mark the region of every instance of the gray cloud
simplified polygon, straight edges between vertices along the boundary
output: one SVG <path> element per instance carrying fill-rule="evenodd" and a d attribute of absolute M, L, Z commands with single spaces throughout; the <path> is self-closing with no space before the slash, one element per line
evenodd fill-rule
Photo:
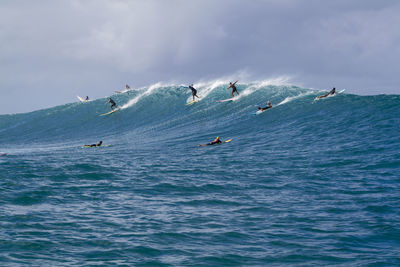
<path fill-rule="evenodd" d="M 206 78 L 215 78 L 246 70 L 253 79 L 269 78 L 279 75 L 292 75 L 295 83 L 310 87 L 323 89 L 336 86 L 358 94 L 380 93 L 400 93 L 397 67 L 400 57 L 400 32 L 396 29 L 399 24 L 400 3 L 396 1 L 383 1 L 361 0 L 356 1 L 280 0 L 256 0 L 252 1 L 226 0 L 215 1 L 199 0 L 190 1 L 178 0 L 115 1 L 107 0 L 39 1 L 17 1 L 0 1 L 0 95 L 3 100 L 0 113 L 24 112 L 74 101 L 76 94 L 102 97 L 128 83 L 132 86 L 141 86 L 159 81 L 175 80 L 187 83 Z"/>

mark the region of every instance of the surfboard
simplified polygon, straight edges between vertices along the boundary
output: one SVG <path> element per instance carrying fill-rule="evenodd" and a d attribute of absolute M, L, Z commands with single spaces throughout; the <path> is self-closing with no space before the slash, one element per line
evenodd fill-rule
<path fill-rule="evenodd" d="M 87 102 L 90 100 L 87 100 L 79 96 L 76 97 L 82 102 Z"/>
<path fill-rule="evenodd" d="M 256 112 L 252 113 L 253 115 L 257 115 L 261 114 L 267 110 L 271 109 L 272 107 L 269 108 L 264 110 L 259 110 Z"/>
<path fill-rule="evenodd" d="M 109 112 L 99 115 L 99 116 L 103 116 L 108 115 L 114 113 L 114 112 L 119 110 L 119 108 L 115 108 L 115 109 Z"/>
<path fill-rule="evenodd" d="M 192 101 L 185 104 L 187 107 L 187 105 L 191 105 L 199 101 L 200 100 L 196 99 Z"/>
<path fill-rule="evenodd" d="M 326 98 L 331 97 L 333 97 L 344 92 L 346 89 L 343 89 L 339 91 L 333 95 L 329 95 L 326 97 L 322 97 L 322 98 L 319 96 L 318 96 L 313 100 L 315 101 Z"/>
<path fill-rule="evenodd" d="M 232 97 L 232 98 L 221 100 L 217 100 L 217 102 L 221 102 L 219 103 L 224 102 L 233 101 L 235 97 Z"/>
<path fill-rule="evenodd" d="M 252 115 L 258 115 L 264 112 L 266 110 L 259 110 L 256 112 L 252 113 Z"/>
<path fill-rule="evenodd" d="M 119 94 L 127 92 L 132 89 L 125 89 L 123 90 L 116 90 L 115 92 Z"/>

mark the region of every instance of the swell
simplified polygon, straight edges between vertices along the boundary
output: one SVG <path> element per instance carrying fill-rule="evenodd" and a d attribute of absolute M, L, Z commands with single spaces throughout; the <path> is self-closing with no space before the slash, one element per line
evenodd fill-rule
<path fill-rule="evenodd" d="M 180 85 L 167 85 L 159 84 L 111 96 L 122 109 L 108 116 L 99 116 L 109 111 L 106 98 L 100 99 L 86 103 L 72 103 L 48 109 L 22 114 L 0 116 L 0 143 L 3 147 L 30 144 L 80 143 L 103 139 L 110 140 L 123 139 L 127 142 L 139 141 L 144 144 L 149 140 L 166 141 L 186 141 L 196 137 L 196 139 L 207 139 L 215 135 L 223 135 L 230 138 L 234 136 L 250 140 L 255 134 L 258 138 L 267 132 L 287 132 L 295 139 L 301 136 L 309 136 L 310 143 L 332 138 L 324 135 L 328 133 L 345 138 L 350 132 L 362 138 L 373 129 L 380 134 L 376 140 L 397 139 L 391 133 L 399 128 L 399 113 L 400 95 L 361 96 L 346 94 L 341 94 L 329 99 L 324 99 L 314 102 L 313 100 L 320 92 L 289 85 L 274 85 L 268 81 L 240 84 L 237 87 L 241 95 L 232 102 L 216 103 L 217 100 L 230 98 L 230 90 L 226 90 L 226 81 L 217 81 L 208 83 L 200 83 L 195 85 L 201 98 L 199 102 L 189 106 L 184 105 L 191 100 L 190 90 Z M 253 115 L 258 106 L 265 106 L 268 99 L 275 107 L 257 116 Z"/>

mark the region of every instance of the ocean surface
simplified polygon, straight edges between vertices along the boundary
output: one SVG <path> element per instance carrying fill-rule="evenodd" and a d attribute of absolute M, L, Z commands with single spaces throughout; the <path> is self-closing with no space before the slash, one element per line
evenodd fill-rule
<path fill-rule="evenodd" d="M 192 105 L 184 105 L 191 100 L 190 89 L 174 85 L 157 84 L 111 96 L 122 109 L 107 116 L 98 116 L 111 110 L 106 97 L 85 103 L 76 102 L 23 114 L 0 115 L 0 153 L 8 153 L 0 158 L 0 266 L 77 266 L 85 265 L 176 266 L 400 266 L 400 95 L 359 96 L 346 92 L 316 101 L 315 97 L 325 93 L 296 86 L 277 84 L 268 81 L 239 84 L 240 97 L 231 102 L 217 103 L 217 100 L 230 98 L 226 80 L 195 84 L 201 99 Z M 210 142 L 217 136 L 224 140 L 232 139 L 231 143 L 202 147 L 197 145 Z M 258 115 L 254 115 L 258 106 L 265 106 L 269 99 L 274 107 Z M 83 149 L 82 144 L 93 144 L 101 140 L 106 146 Z"/>

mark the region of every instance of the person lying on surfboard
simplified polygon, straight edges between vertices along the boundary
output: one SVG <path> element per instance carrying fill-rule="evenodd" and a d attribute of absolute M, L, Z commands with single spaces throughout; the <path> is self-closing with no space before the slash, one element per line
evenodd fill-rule
<path fill-rule="evenodd" d="M 189 84 L 189 89 L 191 89 L 193 98 L 193 102 L 195 99 L 195 97 L 199 98 L 199 96 L 197 96 L 197 91 L 193 86 L 193 84 L 191 84 L 190 86 Z"/>
<path fill-rule="evenodd" d="M 322 95 L 315 98 L 317 99 L 324 98 L 330 95 L 332 95 L 336 94 L 336 90 L 334 87 L 330 92 L 324 95 Z"/>
<path fill-rule="evenodd" d="M 90 144 L 92 145 L 85 144 L 84 147 L 94 147 L 101 146 L 102 145 L 102 141 L 98 141 L 100 142 L 97 144 Z"/>
<path fill-rule="evenodd" d="M 118 107 L 117 106 L 116 103 L 111 99 L 113 98 L 109 98 L 109 100 L 105 103 L 111 103 L 111 110 L 115 110 L 113 109 Z"/>
<path fill-rule="evenodd" d="M 258 107 L 258 111 L 259 110 L 263 111 L 267 109 L 272 108 L 271 102 L 269 100 L 267 103 L 267 106 L 262 108 L 263 107 Z"/>
<path fill-rule="evenodd" d="M 206 146 L 218 144 L 222 143 L 222 142 L 219 137 L 216 137 L 212 142 L 205 144 L 201 144 L 198 146 Z"/>
<path fill-rule="evenodd" d="M 239 94 L 239 92 L 238 92 L 236 87 L 235 85 L 238 81 L 233 82 L 235 83 L 230 82 L 229 84 L 230 84 L 228 88 L 227 89 L 233 88 L 232 89 L 232 97 L 234 97 L 234 92 L 238 93 L 237 94 L 238 96 Z"/>

